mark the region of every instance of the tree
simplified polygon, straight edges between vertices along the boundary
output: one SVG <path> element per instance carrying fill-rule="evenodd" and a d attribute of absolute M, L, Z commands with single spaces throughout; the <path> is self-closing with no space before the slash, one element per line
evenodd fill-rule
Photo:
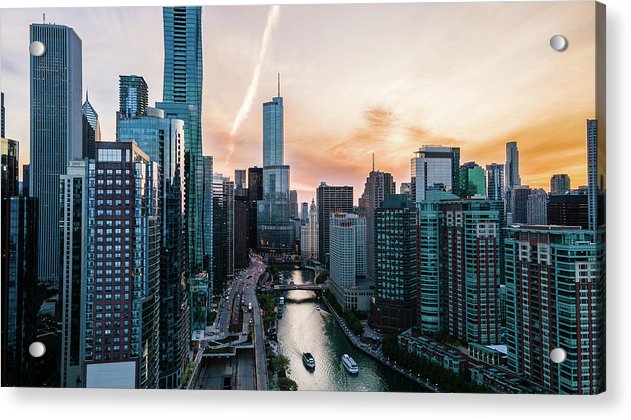
<path fill-rule="evenodd" d="M 316 277 L 315 282 L 316 284 L 320 284 L 324 283 L 329 276 L 329 271 L 323 271 Z"/>
<path fill-rule="evenodd" d="M 297 391 L 298 387 L 297 383 L 294 381 L 288 378 L 280 378 L 278 381 L 278 385 L 280 390 L 283 391 Z"/>
<path fill-rule="evenodd" d="M 289 367 L 290 363 L 289 359 L 285 356 L 281 355 L 273 357 L 272 357 L 270 361 L 271 370 L 279 374 L 286 371 Z"/>

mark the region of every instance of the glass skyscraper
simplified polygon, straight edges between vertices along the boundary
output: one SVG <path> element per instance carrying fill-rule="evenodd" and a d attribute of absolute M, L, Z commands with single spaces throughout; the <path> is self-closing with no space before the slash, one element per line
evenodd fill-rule
<path fill-rule="evenodd" d="M 60 175 L 65 173 L 68 161 L 82 158 L 82 42 L 72 28 L 66 26 L 51 24 L 31 24 L 30 29 L 30 42 L 39 41 L 45 45 L 47 51 L 41 56 L 30 55 L 30 195 L 39 199 L 38 248 L 39 253 L 38 276 L 40 282 L 51 284 L 58 284 L 60 279 L 59 248 L 60 239 L 59 228 L 60 213 L 59 194 Z"/>
<path fill-rule="evenodd" d="M 82 106 L 82 129 L 83 137 L 82 141 L 83 155 L 85 157 L 95 159 L 95 142 L 101 140 L 101 135 L 99 119 L 97 113 L 88 99 L 88 95 L 86 92 L 86 99 Z"/>
<path fill-rule="evenodd" d="M 278 251 L 294 251 L 295 229 L 291 221 L 291 217 L 289 197 L 289 166 L 284 164 L 284 114 L 283 99 L 278 91 L 278 96 L 263 104 L 263 200 L 257 202 L 257 230 L 258 248 L 263 250 Z"/>
<path fill-rule="evenodd" d="M 118 141 L 134 141 L 148 156 L 150 161 L 160 163 L 160 187 L 159 206 L 161 225 L 160 282 L 160 355 L 161 386 L 166 387 L 178 387 L 187 359 L 189 336 L 189 295 L 186 265 L 185 206 L 184 171 L 185 160 L 184 153 L 184 121 L 176 119 L 164 118 L 164 110 L 147 107 L 144 116 L 118 120 Z"/>
<path fill-rule="evenodd" d="M 202 110 L 202 87 L 203 77 L 201 7 L 164 7 L 163 12 L 164 38 L 164 69 L 163 102 L 156 104 L 156 107 L 164 110 L 168 118 L 180 119 L 184 121 L 184 129 L 186 161 L 185 175 L 186 185 L 189 272 L 194 274 L 203 270 L 202 203 L 203 199 L 202 182 L 203 173 L 201 116 Z"/>

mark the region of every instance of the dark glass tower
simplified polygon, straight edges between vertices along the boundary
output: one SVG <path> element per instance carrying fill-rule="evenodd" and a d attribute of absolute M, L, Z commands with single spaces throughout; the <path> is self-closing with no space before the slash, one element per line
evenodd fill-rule
<path fill-rule="evenodd" d="M 95 142 L 101 140 L 101 135 L 98 115 L 91 104 L 88 99 L 88 95 L 86 92 L 86 99 L 82 107 L 82 142 L 83 156 L 88 158 L 95 159 Z"/>
<path fill-rule="evenodd" d="M 148 105 L 148 87 L 143 77 L 135 75 L 119 75 L 119 104 L 118 119 L 122 119 L 133 118 L 145 115 Z"/>
<path fill-rule="evenodd" d="M 9 197 L 18 195 L 18 169 L 19 147 L 19 143 L 15 140 L 1 138 L 0 148 L 1 162 L 1 193 L 3 197 Z"/>
<path fill-rule="evenodd" d="M 60 175 L 65 173 L 68 161 L 82 158 L 82 114 L 81 107 L 82 85 L 82 42 L 73 29 L 66 26 L 51 24 L 31 24 L 30 29 L 30 42 L 41 41 L 46 47 L 45 53 L 40 56 L 30 55 L 30 195 L 38 198 L 39 211 L 38 248 L 39 252 L 38 281 L 49 284 L 58 284 L 60 279 L 60 243 L 59 224 L 60 216 L 59 191 Z"/>
<path fill-rule="evenodd" d="M 193 274 L 203 270 L 202 206 L 203 194 L 201 180 L 203 176 L 201 115 L 202 111 L 202 83 L 203 77 L 201 7 L 164 7 L 163 12 L 164 38 L 164 68 L 163 101 L 155 106 L 164 110 L 167 117 L 181 119 L 185 124 L 185 144 L 186 164 L 185 169 L 189 272 Z"/>
<path fill-rule="evenodd" d="M 330 244 L 330 215 L 335 212 L 350 213 L 353 211 L 353 186 L 328 186 L 326 182 L 322 182 L 316 192 L 319 225 L 318 252 L 319 258 L 322 263 L 328 263 Z"/>

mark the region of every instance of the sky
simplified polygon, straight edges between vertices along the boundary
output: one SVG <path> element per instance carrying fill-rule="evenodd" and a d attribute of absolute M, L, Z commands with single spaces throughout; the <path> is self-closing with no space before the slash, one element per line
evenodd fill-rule
<path fill-rule="evenodd" d="M 214 155 L 215 171 L 234 178 L 234 170 L 262 164 L 262 103 L 277 95 L 277 73 L 281 73 L 281 91 L 285 106 L 285 163 L 291 166 L 291 188 L 299 191 L 299 201 L 310 201 L 322 180 L 331 185 L 353 185 L 356 199 L 361 193 L 375 153 L 375 168 L 392 173 L 398 185 L 410 181 L 410 157 L 422 145 L 435 144 L 461 147 L 461 162 L 474 161 L 481 165 L 505 162 L 505 142 L 514 140 L 518 143 L 522 184 L 549 189 L 549 178 L 556 173 L 569 173 L 573 188 L 586 184 L 585 120 L 595 115 L 595 31 L 593 2 L 535 2 L 527 3 L 441 3 L 345 5 L 209 6 L 203 8 L 203 53 L 204 78 L 202 112 L 204 154 Z M 115 139 L 115 114 L 118 103 L 118 75 L 127 74 L 143 75 L 149 87 L 149 106 L 162 99 L 163 48 L 161 7 L 123 7 L 113 8 L 0 9 L 0 87 L 5 94 L 7 137 L 20 140 L 20 162 L 29 162 L 29 84 L 28 27 L 46 15 L 46 21 L 73 27 L 83 42 L 83 86 L 99 116 L 103 140 Z M 549 38 L 562 33 L 569 41 L 569 48 L 560 54 L 549 47 Z"/>

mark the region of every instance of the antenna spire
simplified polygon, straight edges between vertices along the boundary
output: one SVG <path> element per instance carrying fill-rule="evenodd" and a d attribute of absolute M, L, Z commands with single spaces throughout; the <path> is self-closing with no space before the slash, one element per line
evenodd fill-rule
<path fill-rule="evenodd" d="M 375 170 L 375 155 L 373 151 L 372 156 L 372 172 L 376 171 Z"/>
<path fill-rule="evenodd" d="M 45 13 L 43 13 L 43 23 L 46 23 L 45 17 Z"/>
<path fill-rule="evenodd" d="M 280 97 L 280 73 L 278 73 L 277 75 L 278 91 L 278 95 L 276 96 Z"/>

